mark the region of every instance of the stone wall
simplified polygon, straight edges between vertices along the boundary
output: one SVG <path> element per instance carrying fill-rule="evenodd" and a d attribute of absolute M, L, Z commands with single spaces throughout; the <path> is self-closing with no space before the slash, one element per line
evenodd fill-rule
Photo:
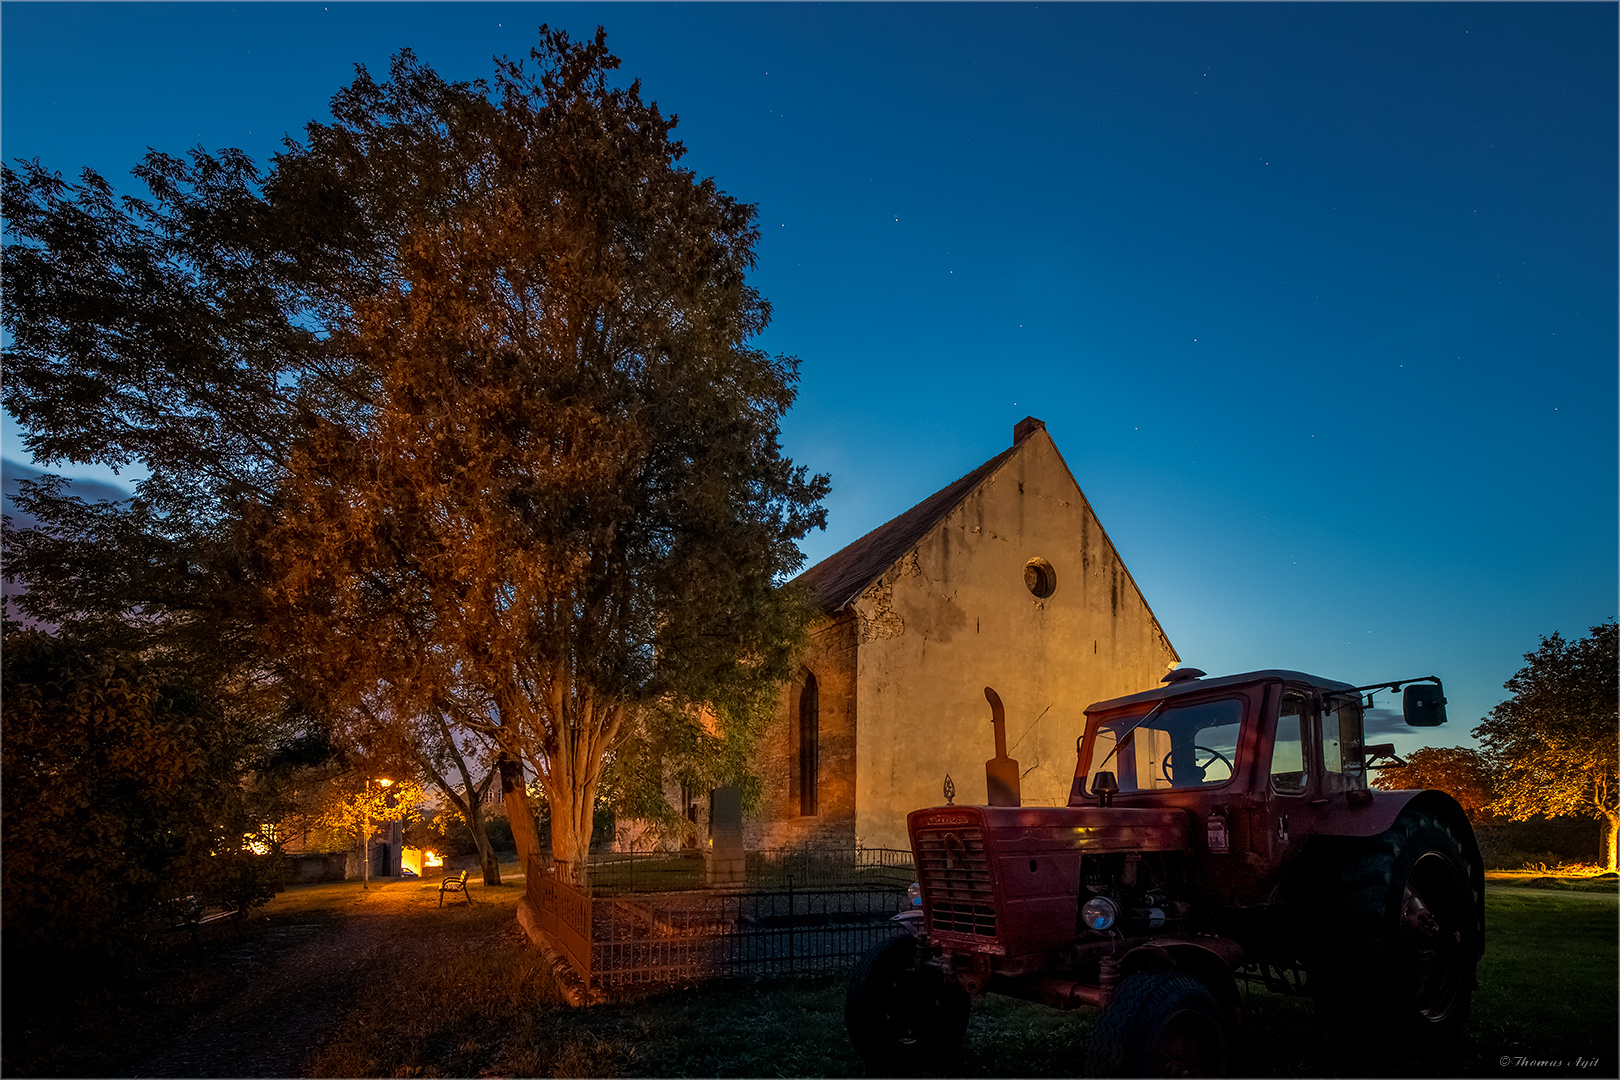
<path fill-rule="evenodd" d="M 316 882 L 341 881 L 345 879 L 347 852 L 329 853 L 298 853 L 285 856 L 287 864 L 287 884 Z"/>

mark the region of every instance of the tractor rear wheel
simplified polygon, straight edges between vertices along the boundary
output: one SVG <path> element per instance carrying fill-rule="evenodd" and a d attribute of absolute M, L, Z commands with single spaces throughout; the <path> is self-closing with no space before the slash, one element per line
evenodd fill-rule
<path fill-rule="evenodd" d="M 1438 1047 L 1457 1035 L 1468 1015 L 1483 938 L 1477 876 L 1456 829 L 1444 819 L 1421 811 L 1402 815 L 1391 828 L 1348 858 L 1326 882 L 1332 932 L 1321 939 L 1337 943 L 1331 952 L 1320 952 L 1309 975 L 1315 996 L 1334 1013 L 1337 1024 L 1349 1019 L 1377 1025 L 1413 1050 Z"/>
<path fill-rule="evenodd" d="M 1095 1022 L 1088 1064 L 1091 1075 L 1101 1077 L 1204 1077 L 1224 1075 L 1229 1065 L 1230 1037 L 1215 995 L 1199 978 L 1176 970 L 1155 969 L 1133 973 L 1118 983 L 1103 1014 Z"/>
<path fill-rule="evenodd" d="M 917 940 L 908 934 L 891 939 L 873 949 L 857 964 L 850 977 L 845 1002 L 845 1027 L 858 1054 L 876 1075 L 903 1075 L 947 1069 L 955 1058 L 967 1028 L 970 1006 L 969 993 L 936 971 L 918 965 Z"/>

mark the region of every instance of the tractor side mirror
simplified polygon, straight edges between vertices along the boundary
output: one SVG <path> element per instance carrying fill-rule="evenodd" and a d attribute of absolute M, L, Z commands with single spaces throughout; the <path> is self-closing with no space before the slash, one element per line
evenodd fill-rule
<path fill-rule="evenodd" d="M 1422 727 L 1440 726 L 1446 722 L 1445 699 L 1441 685 L 1425 683 L 1416 683 L 1406 686 L 1403 692 L 1403 715 L 1407 726 Z"/>

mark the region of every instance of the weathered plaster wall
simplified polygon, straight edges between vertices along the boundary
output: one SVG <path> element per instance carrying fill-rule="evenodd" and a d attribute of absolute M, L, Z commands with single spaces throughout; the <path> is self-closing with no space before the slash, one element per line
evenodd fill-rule
<path fill-rule="evenodd" d="M 783 847 L 808 842 L 852 843 L 855 838 L 856 666 L 857 621 L 853 613 L 847 612 L 822 622 L 812 632 L 801 662 L 801 675 L 781 688 L 776 716 L 760 740 L 754 763 L 765 783 L 761 811 L 744 817 L 744 846 L 749 850 Z M 806 671 L 813 672 L 818 682 L 820 742 L 817 815 L 801 816 L 799 761 L 799 702 Z"/>
<path fill-rule="evenodd" d="M 1153 687 L 1178 658 L 1044 429 L 1030 435 L 999 470 L 855 603 L 859 641 L 854 712 L 858 715 L 854 832 L 869 846 L 906 847 L 905 816 L 911 810 L 941 803 L 944 776 L 954 778 L 958 803 L 982 803 L 986 797 L 984 762 L 995 753 L 985 686 L 995 687 L 1006 707 L 1008 754 L 1020 763 L 1024 805 L 1062 805 L 1067 801 L 1086 704 Z M 1033 557 L 1045 558 L 1056 571 L 1056 591 L 1039 600 L 1024 585 L 1025 564 Z"/>

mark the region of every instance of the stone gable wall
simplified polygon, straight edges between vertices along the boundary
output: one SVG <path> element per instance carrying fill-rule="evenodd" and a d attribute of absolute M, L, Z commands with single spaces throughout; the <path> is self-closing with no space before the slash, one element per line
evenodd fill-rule
<path fill-rule="evenodd" d="M 912 809 L 941 804 L 944 777 L 952 776 L 959 804 L 982 803 L 986 797 L 984 764 L 994 753 L 990 710 L 982 690 L 991 685 L 1006 704 L 1008 753 L 1020 764 L 1024 805 L 1065 805 L 1087 704 L 1152 687 L 1178 658 L 1045 430 L 1031 433 L 995 474 L 855 602 L 859 647 L 855 709 L 859 714 L 855 831 L 869 846 L 906 847 L 905 817 Z M 1026 588 L 1025 566 L 1035 558 L 1044 559 L 1056 574 L 1056 590 L 1042 599 Z"/>

